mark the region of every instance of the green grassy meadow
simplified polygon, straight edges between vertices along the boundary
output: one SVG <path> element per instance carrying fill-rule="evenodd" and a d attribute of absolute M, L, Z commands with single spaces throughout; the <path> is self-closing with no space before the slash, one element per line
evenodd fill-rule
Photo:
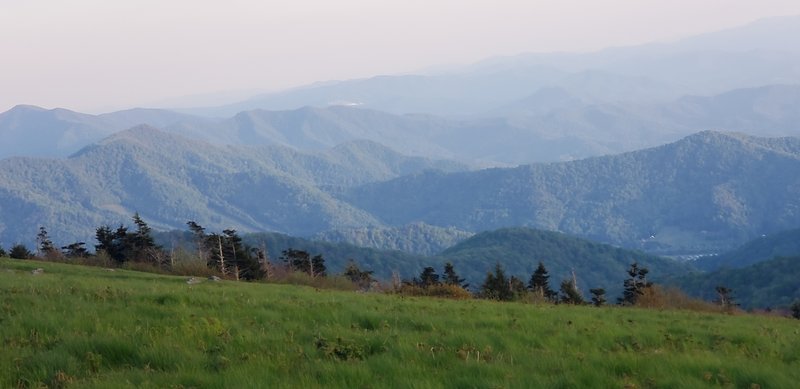
<path fill-rule="evenodd" d="M 330 291 L 298 286 L 224 281 L 187 284 L 187 278 L 53 263 L 0 259 L 0 387 L 153 388 L 246 388 L 250 387 L 345 388 L 483 388 L 565 387 L 688 388 L 696 387 L 791 388 L 800 386 L 800 320 L 752 315 L 732 315 L 610 307 L 600 308 L 403 297 L 395 295 Z M 30 271 L 42 267 L 45 273 L 34 276 Z"/>

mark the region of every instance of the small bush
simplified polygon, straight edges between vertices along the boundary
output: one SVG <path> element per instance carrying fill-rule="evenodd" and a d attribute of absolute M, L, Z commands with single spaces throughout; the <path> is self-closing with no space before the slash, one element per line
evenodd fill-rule
<path fill-rule="evenodd" d="M 321 289 L 326 289 L 346 291 L 354 291 L 360 288 L 346 277 L 340 276 L 313 277 L 306 273 L 298 271 L 289 271 L 276 274 L 269 280 L 272 282 L 282 284 L 300 285 L 309 286 Z"/>
<path fill-rule="evenodd" d="M 690 297 L 678 289 L 674 288 L 664 288 L 658 285 L 654 285 L 645 288 L 637 300 L 635 306 L 644 308 L 659 309 L 670 309 L 687 310 L 703 312 L 724 312 L 722 307 L 705 301 Z"/>
<path fill-rule="evenodd" d="M 416 285 L 404 284 L 394 293 L 410 296 L 422 296 L 457 299 L 470 299 L 474 296 L 469 291 L 457 285 L 434 285 L 424 288 Z"/>
<path fill-rule="evenodd" d="M 33 253 L 30 252 L 25 245 L 21 244 L 15 244 L 10 250 L 8 254 L 10 258 L 17 259 L 29 259 L 33 257 Z"/>
<path fill-rule="evenodd" d="M 341 338 L 337 338 L 334 342 L 330 342 L 326 339 L 318 336 L 315 341 L 315 345 L 326 357 L 340 361 L 357 360 L 364 360 L 366 353 L 363 346 L 358 345 L 351 341 L 345 340 Z"/>
<path fill-rule="evenodd" d="M 220 272 L 216 269 L 209 267 L 206 260 L 202 259 L 198 255 L 194 255 L 183 250 L 176 250 L 173 255 L 172 262 L 170 269 L 170 274 L 185 276 L 198 276 L 207 277 L 216 275 L 217 276 L 221 276 Z"/>
<path fill-rule="evenodd" d="M 794 302 L 790 308 L 792 315 L 795 319 L 800 319 L 800 300 Z"/>
<path fill-rule="evenodd" d="M 102 267 L 106 268 L 114 266 L 115 264 L 107 254 L 103 251 L 99 251 L 96 255 L 90 256 L 83 258 L 75 258 L 70 261 L 70 263 L 81 265 L 98 267 Z"/>
<path fill-rule="evenodd" d="M 519 296 L 519 301 L 530 304 L 554 304 L 554 301 L 552 299 L 537 291 L 535 292 L 529 291 Z"/>

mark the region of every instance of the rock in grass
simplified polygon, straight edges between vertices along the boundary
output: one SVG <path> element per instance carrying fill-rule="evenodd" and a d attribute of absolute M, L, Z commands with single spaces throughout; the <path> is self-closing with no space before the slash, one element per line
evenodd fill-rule
<path fill-rule="evenodd" d="M 212 281 L 217 282 L 221 281 L 221 278 L 217 276 L 213 275 L 208 277 L 208 280 Z"/>
<path fill-rule="evenodd" d="M 33 275 L 39 275 L 44 273 L 44 269 L 42 268 L 37 268 L 30 273 Z"/>
<path fill-rule="evenodd" d="M 195 277 L 189 277 L 191 278 L 187 279 L 186 283 L 191 285 L 192 284 L 197 284 L 202 282 L 203 281 L 199 278 Z"/>

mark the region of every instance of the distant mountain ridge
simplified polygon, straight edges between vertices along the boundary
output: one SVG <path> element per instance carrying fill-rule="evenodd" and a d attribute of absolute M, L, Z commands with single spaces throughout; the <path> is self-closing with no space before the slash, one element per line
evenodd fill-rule
<path fill-rule="evenodd" d="M 208 123 L 212 120 L 164 110 L 146 109 L 133 109 L 98 115 L 90 115 L 59 108 L 49 109 L 27 105 L 18 105 L 10 110 L 0 114 L 0 133 L 6 145 L 14 146 L 0 148 L 0 159 L 12 156 L 35 157 L 65 157 L 91 144 L 115 133 L 141 124 L 162 127 L 179 123 Z"/>
<path fill-rule="evenodd" d="M 437 225 L 449 225 L 470 231 L 515 226 L 524 226 L 561 231 L 599 241 L 662 252 L 693 250 L 712 252 L 727 249 L 755 236 L 800 225 L 800 142 L 800 138 L 783 138 L 769 139 L 713 132 L 702 132 L 665 146 L 617 155 L 563 163 L 537 164 L 508 169 L 494 169 L 465 173 L 424 173 L 366 185 L 349 190 L 342 198 L 351 204 L 365 210 L 386 224 L 399 225 L 414 221 Z"/>
<path fill-rule="evenodd" d="M 241 111 L 257 109 L 284 110 L 298 108 L 305 105 L 324 106 L 341 103 L 357 104 L 367 108 L 399 114 L 410 113 L 425 113 L 447 116 L 474 115 L 481 112 L 490 112 L 524 98 L 543 88 L 563 88 L 578 96 L 590 96 L 606 103 L 633 102 L 665 102 L 686 95 L 712 95 L 739 88 L 749 88 L 772 84 L 800 84 L 800 42 L 797 37 L 800 16 L 764 19 L 739 27 L 695 36 L 668 43 L 653 43 L 636 46 L 611 48 L 589 53 L 526 53 L 508 57 L 490 58 L 471 65 L 433 74 L 383 76 L 310 85 L 281 92 L 259 95 L 243 101 L 218 107 L 197 108 L 186 112 L 224 118 Z"/>
<path fill-rule="evenodd" d="M 63 160 L 23 158 L 12 158 L 0 161 L 0 241 L 7 245 L 18 241 L 32 241 L 38 226 L 47 226 L 54 238 L 84 240 L 92 236 L 95 228 L 102 224 L 126 222 L 136 210 L 156 228 L 180 228 L 189 220 L 196 220 L 213 228 L 234 227 L 245 231 L 272 230 L 304 235 L 332 228 L 381 225 L 371 216 L 332 197 L 322 187 L 339 187 L 386 179 L 427 169 L 461 170 L 467 168 L 463 164 L 403 156 L 377 144 L 362 141 L 313 155 L 277 146 L 246 147 L 242 146 L 216 146 L 170 134 L 145 125 L 114 135 Z"/>
<path fill-rule="evenodd" d="M 362 247 L 367 247 L 385 250 L 397 250 L 413 254 L 424 255 L 434 255 L 474 235 L 473 233 L 450 227 L 446 228 L 428 225 L 424 223 L 413 223 L 408 225 L 396 227 L 356 228 L 327 231 L 313 235 L 312 239 L 333 242 L 343 242 Z"/>
<path fill-rule="evenodd" d="M 157 228 L 180 228 L 190 219 L 213 228 L 234 228 L 244 231 L 273 231 L 308 236 L 325 231 L 375 227 L 396 227 L 420 222 L 470 232 L 520 226 L 559 231 L 603 242 L 660 253 L 711 253 L 731 249 L 747 239 L 800 225 L 800 138 L 761 138 L 729 133 L 703 132 L 664 146 L 623 154 L 562 163 L 539 164 L 467 172 L 467 164 L 402 155 L 371 141 L 355 141 L 318 153 L 306 153 L 280 146 L 216 146 L 144 126 L 118 133 L 63 160 L 24 158 L 0 160 L 0 242 L 31 241 L 39 226 L 46 226 L 65 238 L 85 240 L 99 224 L 124 222 L 137 210 Z"/>
<path fill-rule="evenodd" d="M 713 271 L 724 268 L 731 269 L 739 269 L 744 268 L 778 257 L 795 257 L 800 256 L 800 228 L 762 236 L 750 241 L 734 250 L 716 256 L 702 257 L 694 262 L 694 266 L 702 270 L 709 271 Z"/>
<path fill-rule="evenodd" d="M 64 157 L 129 125 L 145 123 L 172 133 L 219 145 L 281 145 L 305 151 L 319 151 L 357 140 L 367 140 L 385 145 L 404 154 L 439 159 L 453 159 L 481 166 L 512 166 L 524 163 L 572 160 L 635 150 L 672 142 L 692 133 L 709 129 L 744 132 L 758 136 L 800 136 L 800 85 L 770 85 L 761 87 L 735 90 L 713 96 L 686 96 L 674 101 L 656 104 L 606 103 L 587 97 L 578 97 L 561 88 L 545 89 L 501 109 L 495 118 L 449 119 L 428 115 L 398 115 L 361 108 L 334 106 L 325 108 L 305 107 L 288 111 L 253 110 L 239 113 L 231 118 L 211 120 L 162 110 L 137 109 L 101 115 L 87 115 L 65 110 L 46 110 L 34 107 L 19 107 L 0 115 L 0 135 L 19 147 L 0 149 L 0 158 L 11 155 L 53 157 Z"/>

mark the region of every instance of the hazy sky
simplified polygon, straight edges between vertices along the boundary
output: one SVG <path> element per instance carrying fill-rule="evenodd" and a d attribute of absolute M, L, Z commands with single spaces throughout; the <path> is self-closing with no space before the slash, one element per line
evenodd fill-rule
<path fill-rule="evenodd" d="M 262 1 L 226 0 L 0 0 L 0 112 L 20 103 L 93 112 L 153 104 L 169 98 L 229 90 L 279 89 L 316 81 L 408 72 L 435 65 L 469 63 L 491 56 L 544 51 L 587 51 L 612 46 L 678 39 L 688 35 L 731 27 L 769 16 L 800 14 L 800 0 L 553 0 L 549 1 L 457 0 L 320 0 Z"/>

